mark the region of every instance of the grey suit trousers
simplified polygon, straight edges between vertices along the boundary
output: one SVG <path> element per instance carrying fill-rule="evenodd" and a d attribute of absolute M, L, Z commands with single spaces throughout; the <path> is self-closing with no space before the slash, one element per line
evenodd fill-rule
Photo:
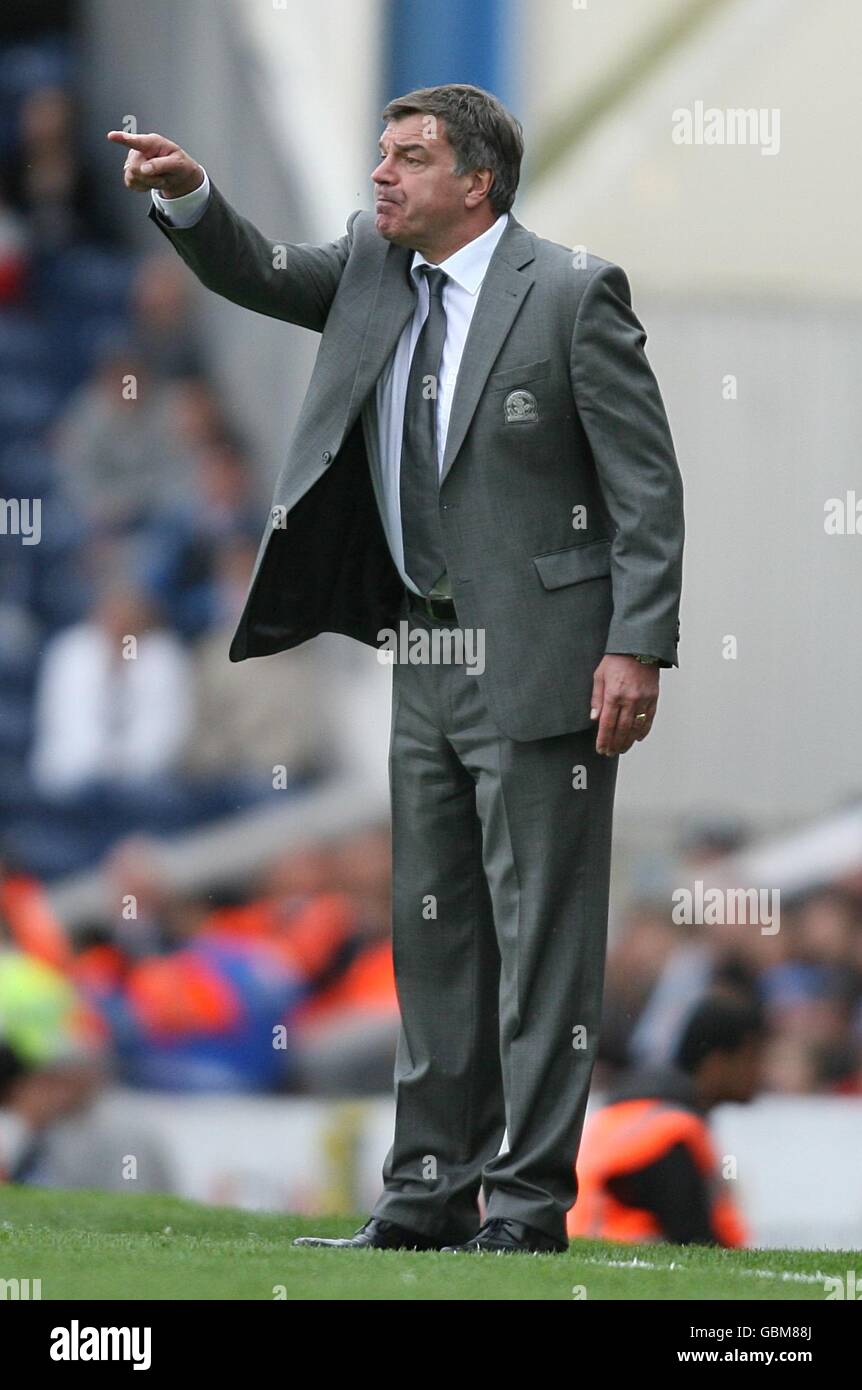
<path fill-rule="evenodd" d="M 479 1187 L 484 1189 L 487 1217 L 511 1217 L 565 1240 L 565 1216 L 576 1197 L 575 1165 L 598 1040 L 605 964 L 613 803 L 618 761 L 595 752 L 596 729 L 525 742 L 500 736 L 487 713 L 478 678 L 464 665 L 395 663 L 389 769 L 393 826 L 393 945 L 396 982 L 402 1018 L 395 1068 L 396 1135 L 383 1167 L 384 1189 L 372 1214 L 442 1240 L 467 1239 L 479 1226 Z M 455 627 L 406 610 L 411 628 Z M 509 1149 L 500 1154 L 505 1131 Z"/>

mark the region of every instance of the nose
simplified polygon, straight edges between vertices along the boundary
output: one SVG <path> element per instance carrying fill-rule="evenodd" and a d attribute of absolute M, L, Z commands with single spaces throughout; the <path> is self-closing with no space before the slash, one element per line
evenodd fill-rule
<path fill-rule="evenodd" d="M 371 175 L 372 181 L 376 184 L 392 184 L 394 176 L 391 168 L 387 163 L 387 157 L 383 156 Z"/>

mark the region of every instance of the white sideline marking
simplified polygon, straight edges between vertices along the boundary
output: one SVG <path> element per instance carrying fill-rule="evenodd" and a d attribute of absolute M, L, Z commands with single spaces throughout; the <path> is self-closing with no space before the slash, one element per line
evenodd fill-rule
<path fill-rule="evenodd" d="M 596 1257 L 577 1257 L 581 1262 L 611 1268 L 623 1268 L 683 1272 L 691 1271 L 693 1266 L 672 1261 L 664 1264 L 635 1258 L 628 1260 L 609 1260 Z M 817 1284 L 823 1283 L 828 1276 L 821 1273 L 809 1274 L 794 1272 L 784 1272 L 761 1269 L 741 1269 L 733 1271 L 735 1274 L 793 1282 Z"/>

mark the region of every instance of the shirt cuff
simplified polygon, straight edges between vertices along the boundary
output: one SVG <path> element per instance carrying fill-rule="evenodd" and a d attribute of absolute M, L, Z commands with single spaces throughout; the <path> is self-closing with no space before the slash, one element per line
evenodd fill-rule
<path fill-rule="evenodd" d="M 210 195 L 210 183 L 205 168 L 202 184 L 190 193 L 175 198 L 165 199 L 155 189 L 151 190 L 152 201 L 157 211 L 165 220 L 178 229 L 186 229 L 198 222 L 205 212 Z"/>

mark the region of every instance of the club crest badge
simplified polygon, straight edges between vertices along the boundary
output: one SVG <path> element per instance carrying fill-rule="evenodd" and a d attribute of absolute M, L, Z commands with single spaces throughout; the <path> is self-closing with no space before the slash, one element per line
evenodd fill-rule
<path fill-rule="evenodd" d="M 506 423 L 521 423 L 534 421 L 538 420 L 538 403 L 532 392 L 523 389 L 519 389 L 509 393 L 505 399 L 504 407 Z"/>

